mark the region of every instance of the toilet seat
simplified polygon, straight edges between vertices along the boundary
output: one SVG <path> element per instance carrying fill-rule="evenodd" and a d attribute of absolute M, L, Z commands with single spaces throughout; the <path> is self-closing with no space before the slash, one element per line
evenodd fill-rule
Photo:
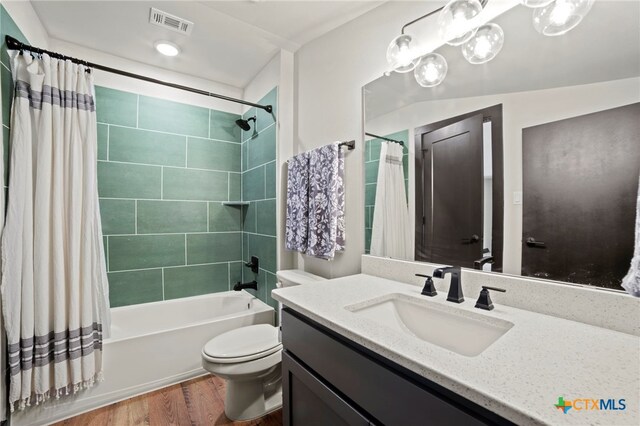
<path fill-rule="evenodd" d="M 203 358 L 210 362 L 224 364 L 239 363 L 246 362 L 266 357 L 282 349 L 282 344 L 278 341 L 278 328 L 267 324 L 260 324 L 240 328 L 229 331 L 219 335 L 209 341 L 204 347 L 202 351 Z"/>

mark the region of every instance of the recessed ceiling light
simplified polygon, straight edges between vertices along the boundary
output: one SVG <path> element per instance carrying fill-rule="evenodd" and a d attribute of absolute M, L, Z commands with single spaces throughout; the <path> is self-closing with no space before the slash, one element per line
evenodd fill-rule
<path fill-rule="evenodd" d="M 155 43 L 155 47 L 158 52 L 166 56 L 175 56 L 179 54 L 180 50 L 178 46 L 173 43 L 166 41 L 159 41 Z"/>

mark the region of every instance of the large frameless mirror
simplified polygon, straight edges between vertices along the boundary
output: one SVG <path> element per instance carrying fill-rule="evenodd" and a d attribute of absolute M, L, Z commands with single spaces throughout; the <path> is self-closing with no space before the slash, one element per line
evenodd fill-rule
<path fill-rule="evenodd" d="M 633 252 L 640 157 L 640 3 L 621 1 L 596 2 L 579 26 L 558 37 L 546 37 L 533 27 L 531 9 L 517 5 L 492 20 L 505 34 L 501 51 L 487 63 L 473 64 L 457 46 L 445 45 L 433 52 L 447 59 L 448 67 L 445 79 L 433 87 L 421 87 L 413 72 L 385 75 L 363 87 L 365 111 L 365 250 L 372 255 L 447 264 L 621 290 L 620 284 L 629 267 Z"/>

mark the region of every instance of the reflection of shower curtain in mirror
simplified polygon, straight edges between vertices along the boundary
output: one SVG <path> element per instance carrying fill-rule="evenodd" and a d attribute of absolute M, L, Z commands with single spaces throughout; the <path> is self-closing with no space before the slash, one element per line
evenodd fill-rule
<path fill-rule="evenodd" d="M 403 149 L 401 145 L 395 143 L 383 142 L 381 148 L 380 161 L 379 165 L 372 230 L 370 254 L 374 255 L 402 259 L 411 259 L 411 239 L 409 221 L 409 215 L 404 183 L 403 156 Z"/>

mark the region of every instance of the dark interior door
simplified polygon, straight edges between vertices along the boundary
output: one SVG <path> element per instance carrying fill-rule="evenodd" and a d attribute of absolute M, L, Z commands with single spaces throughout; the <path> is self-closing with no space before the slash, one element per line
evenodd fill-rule
<path fill-rule="evenodd" d="M 523 242 L 522 275 L 531 276 L 619 289 L 621 281 L 629 268 L 633 252 L 636 203 L 640 165 L 640 102 L 631 105 L 528 128 L 523 130 Z"/>
<path fill-rule="evenodd" d="M 483 180 L 483 150 L 482 113 L 422 135 L 424 206 L 422 241 L 423 252 L 420 260 L 466 267 L 473 267 L 473 261 L 482 257 L 483 206 L 482 202 Z"/>

